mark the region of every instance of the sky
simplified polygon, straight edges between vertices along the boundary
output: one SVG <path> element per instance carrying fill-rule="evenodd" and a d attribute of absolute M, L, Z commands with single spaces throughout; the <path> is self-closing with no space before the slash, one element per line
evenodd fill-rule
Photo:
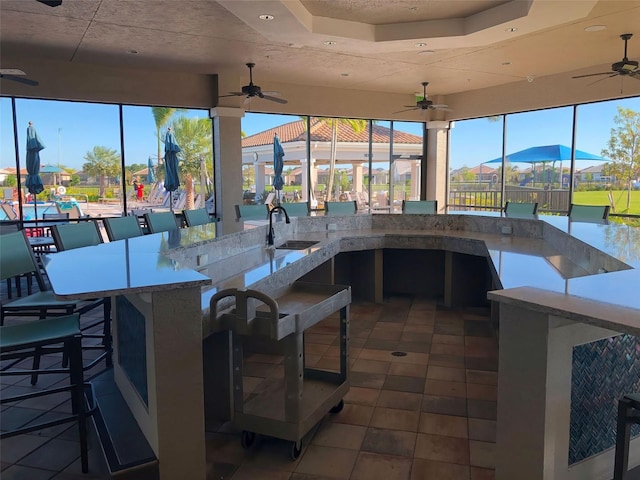
<path fill-rule="evenodd" d="M 41 163 L 47 165 L 59 164 L 79 170 L 85 162 L 84 156 L 96 146 L 104 146 L 120 152 L 119 114 L 118 106 L 92 103 L 16 99 L 16 115 L 21 163 L 24 166 L 26 128 L 31 120 L 46 148 L 40 152 Z M 535 145 L 563 144 L 571 147 L 572 107 L 554 109 L 509 115 L 507 123 L 507 154 Z M 455 169 L 464 166 L 472 167 L 502 155 L 502 122 L 491 122 L 485 118 L 455 122 L 451 133 L 451 151 L 450 168 Z M 640 98 L 596 103 L 578 107 L 577 148 L 598 155 L 607 144 L 618 105 L 640 112 Z M 127 164 L 146 164 L 150 156 L 156 164 L 157 150 L 156 129 L 150 107 L 124 106 L 123 113 L 125 160 Z M 14 149 L 10 98 L 0 98 L 0 167 L 15 166 Z M 293 115 L 272 115 L 247 113 L 242 120 L 242 130 L 249 135 L 301 118 Z M 421 135 L 421 124 L 416 122 L 397 122 L 395 129 Z M 190 110 L 179 114 L 191 117 L 208 118 L 207 110 Z M 589 166 L 595 162 L 581 162 L 578 168 Z"/>

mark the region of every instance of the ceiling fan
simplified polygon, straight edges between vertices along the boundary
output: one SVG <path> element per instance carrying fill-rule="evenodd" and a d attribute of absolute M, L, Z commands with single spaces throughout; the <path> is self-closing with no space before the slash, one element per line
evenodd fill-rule
<path fill-rule="evenodd" d="M 254 84 L 252 78 L 252 70 L 256 63 L 247 63 L 246 65 L 249 69 L 250 81 L 248 85 L 243 86 L 240 92 L 229 92 L 229 95 L 223 95 L 219 97 L 242 96 L 246 96 L 245 104 L 246 103 L 255 97 L 267 100 L 282 104 L 288 104 L 287 100 L 273 96 L 274 95 L 279 95 L 279 92 L 263 92 L 260 86 Z"/>
<path fill-rule="evenodd" d="M 24 75 L 26 75 L 24 71 L 17 69 L 0 69 L 0 78 L 13 81 L 24 84 L 30 86 L 35 86 L 39 85 L 39 82 L 27 78 L 23 78 Z"/>
<path fill-rule="evenodd" d="M 422 110 L 424 111 L 429 110 L 452 111 L 447 105 L 441 104 L 434 104 L 431 100 L 427 99 L 426 88 L 429 82 L 422 82 L 423 90 L 423 94 L 421 99 L 416 101 L 415 106 L 411 106 L 405 105 L 405 107 L 409 107 L 407 109 L 395 112 L 393 113 L 395 114 L 413 110 Z"/>
<path fill-rule="evenodd" d="M 627 56 L 627 41 L 634 35 L 630 33 L 620 35 L 620 37 L 624 42 L 624 56 L 622 60 L 611 65 L 611 71 L 576 76 L 572 77 L 573 79 L 604 75 L 608 75 L 608 77 L 623 76 L 631 77 L 640 80 L 639 61 L 629 60 Z"/>

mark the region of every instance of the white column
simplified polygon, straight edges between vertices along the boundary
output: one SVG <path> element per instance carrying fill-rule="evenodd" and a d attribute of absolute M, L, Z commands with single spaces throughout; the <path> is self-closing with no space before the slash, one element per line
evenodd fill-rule
<path fill-rule="evenodd" d="M 353 162 L 353 187 L 355 192 L 362 192 L 363 186 L 363 162 L 357 163 Z"/>
<path fill-rule="evenodd" d="M 420 160 L 411 160 L 411 175 L 410 192 L 410 196 L 409 200 L 420 200 Z"/>
<path fill-rule="evenodd" d="M 302 172 L 301 173 L 301 198 L 303 202 L 309 201 L 308 192 L 308 185 L 309 187 L 307 164 L 307 159 L 300 159 L 301 168 Z"/>
<path fill-rule="evenodd" d="M 256 191 L 256 195 L 261 194 L 265 191 L 266 183 L 265 179 L 266 175 L 265 170 L 266 164 L 264 163 L 254 162 L 255 179 Z M 271 190 L 269 187 L 267 190 Z"/>
<path fill-rule="evenodd" d="M 432 121 L 427 123 L 427 148 L 426 171 L 426 200 L 437 200 L 438 208 L 439 212 L 444 213 L 447 202 L 446 192 L 448 172 L 447 160 L 448 156 L 448 139 L 450 124 L 448 121 Z"/>
<path fill-rule="evenodd" d="M 311 189 L 317 189 L 318 181 L 318 172 L 315 166 L 315 159 L 311 157 L 310 164 L 310 185 Z M 316 208 L 318 199 L 314 197 L 312 192 L 313 201 L 311 205 L 310 204 L 311 208 Z"/>
<path fill-rule="evenodd" d="M 234 205 L 242 203 L 242 158 L 241 135 L 241 119 L 244 115 L 244 110 L 238 108 L 224 107 L 215 107 L 210 110 L 210 116 L 213 121 L 214 135 L 215 198 L 216 206 L 216 212 L 221 221 L 216 225 L 222 234 L 232 233 L 241 230 L 242 223 L 237 223 Z"/>

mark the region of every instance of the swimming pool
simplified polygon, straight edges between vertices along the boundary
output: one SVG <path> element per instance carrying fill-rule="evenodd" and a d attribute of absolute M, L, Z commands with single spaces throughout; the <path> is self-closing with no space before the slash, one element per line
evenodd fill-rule
<path fill-rule="evenodd" d="M 43 219 L 43 213 L 58 213 L 54 202 L 40 202 L 36 205 L 37 207 L 37 219 Z M 23 210 L 24 220 L 35 220 L 35 209 L 33 204 L 23 204 Z M 7 220 L 7 217 L 3 211 L 0 211 L 0 220 Z M 17 203 L 14 207 L 15 211 L 18 212 L 18 206 Z"/>

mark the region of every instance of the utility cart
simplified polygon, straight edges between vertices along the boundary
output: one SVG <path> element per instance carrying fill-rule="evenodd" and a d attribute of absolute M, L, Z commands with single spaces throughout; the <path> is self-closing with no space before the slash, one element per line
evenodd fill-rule
<path fill-rule="evenodd" d="M 302 439 L 328 412 L 337 413 L 344 407 L 343 398 L 349 389 L 348 362 L 350 286 L 346 286 L 296 282 L 275 298 L 255 290 L 226 289 L 212 296 L 210 308 L 213 331 L 231 331 L 232 345 L 232 373 L 234 425 L 242 431 L 242 446 L 248 449 L 254 442 L 257 434 L 283 439 L 292 442 L 291 459 L 298 459 L 302 449 Z M 245 399 L 243 388 L 243 345 L 246 341 L 255 345 L 276 343 L 284 359 L 284 376 L 262 391 Z M 338 311 L 339 318 L 340 368 L 337 372 L 304 367 L 304 331 Z M 235 297 L 235 306 L 218 313 L 218 304 L 224 297 Z"/>

